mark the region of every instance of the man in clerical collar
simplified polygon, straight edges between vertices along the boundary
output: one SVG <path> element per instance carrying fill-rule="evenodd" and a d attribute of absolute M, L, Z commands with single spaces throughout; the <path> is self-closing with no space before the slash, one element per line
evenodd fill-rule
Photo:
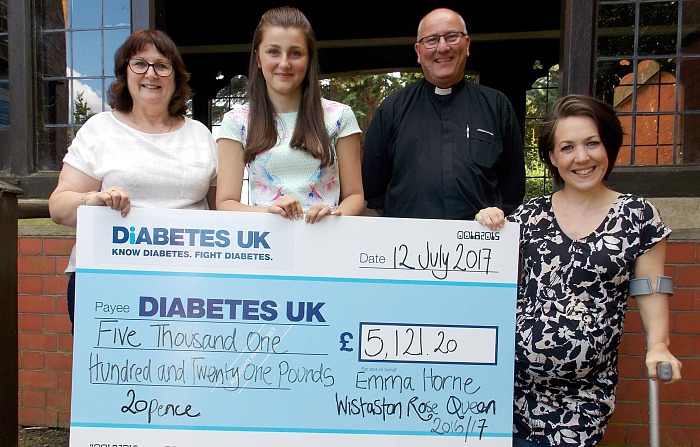
<path fill-rule="evenodd" d="M 424 78 L 387 97 L 378 108 L 367 130 L 362 163 L 363 186 L 368 208 L 382 216 L 399 217 L 473 220 L 479 209 L 495 206 L 509 213 L 522 203 L 525 190 L 524 150 L 520 127 L 511 103 L 502 92 L 465 80 L 465 69 L 470 47 L 470 40 L 464 19 L 456 11 L 440 8 L 428 13 L 419 23 L 415 48 Z"/>

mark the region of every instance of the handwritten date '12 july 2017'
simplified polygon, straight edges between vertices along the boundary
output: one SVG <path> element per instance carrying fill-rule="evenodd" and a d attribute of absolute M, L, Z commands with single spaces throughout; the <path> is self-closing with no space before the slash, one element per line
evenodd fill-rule
<path fill-rule="evenodd" d="M 425 249 L 414 251 L 406 244 L 401 244 L 394 247 L 392 256 L 361 252 L 359 258 L 360 268 L 402 269 L 415 270 L 429 270 L 436 279 L 445 280 L 450 272 L 467 272 L 496 273 L 489 269 L 492 258 L 492 248 L 469 249 L 462 243 L 457 244 L 453 250 L 447 249 L 442 244 L 431 246 L 430 242 L 426 242 Z"/>

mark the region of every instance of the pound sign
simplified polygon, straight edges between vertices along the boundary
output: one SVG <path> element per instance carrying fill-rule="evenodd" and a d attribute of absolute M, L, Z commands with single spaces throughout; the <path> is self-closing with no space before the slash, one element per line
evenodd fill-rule
<path fill-rule="evenodd" d="M 352 333 L 348 332 L 343 332 L 340 336 L 340 342 L 342 346 L 341 346 L 340 350 L 342 351 L 346 351 L 350 352 L 353 351 L 353 347 L 348 347 L 346 346 L 353 337 Z"/>

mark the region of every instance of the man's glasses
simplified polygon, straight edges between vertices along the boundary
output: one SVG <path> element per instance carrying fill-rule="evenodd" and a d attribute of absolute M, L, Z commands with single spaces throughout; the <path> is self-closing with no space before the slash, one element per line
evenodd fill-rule
<path fill-rule="evenodd" d="M 458 44 L 463 36 L 466 36 L 466 33 L 462 32 L 450 32 L 445 34 L 439 35 L 430 35 L 422 38 L 417 41 L 420 43 L 427 49 L 436 48 L 439 44 L 440 38 L 444 38 L 446 44 L 451 45 Z"/>
<path fill-rule="evenodd" d="M 130 69 L 136 74 L 143 74 L 147 72 L 150 67 L 152 67 L 157 75 L 164 77 L 170 76 L 173 72 L 173 64 L 164 62 L 149 63 L 142 59 L 136 58 L 131 58 L 127 60 Z"/>

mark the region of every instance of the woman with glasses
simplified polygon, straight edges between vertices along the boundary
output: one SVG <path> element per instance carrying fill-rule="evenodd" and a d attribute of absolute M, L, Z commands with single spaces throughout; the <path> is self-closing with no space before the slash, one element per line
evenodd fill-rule
<path fill-rule="evenodd" d="M 108 206 L 125 217 L 132 207 L 184 209 L 215 209 L 216 145 L 208 128 L 201 123 L 185 116 L 186 104 L 192 93 L 188 83 L 189 75 L 173 41 L 161 31 L 142 30 L 133 32 L 115 53 L 114 68 L 116 79 L 109 88 L 109 103 L 113 110 L 95 114 L 80 128 L 65 155 L 57 186 L 49 199 L 49 210 L 54 223 L 76 227 L 77 210 L 79 206 Z M 74 319 L 75 267 L 75 248 L 66 271 L 70 276 L 67 296 L 69 315 L 72 323 Z"/>
<path fill-rule="evenodd" d="M 522 202 L 525 190 L 524 150 L 518 121 L 511 103 L 503 93 L 465 79 L 465 65 L 470 52 L 470 40 L 464 20 L 456 11 L 440 8 L 430 12 L 420 21 L 414 47 L 424 78 L 387 97 L 378 108 L 367 130 L 362 163 L 364 193 L 368 207 L 387 217 L 454 219 L 472 220 L 480 209 L 490 206 L 497 206 L 510 212 Z"/>

